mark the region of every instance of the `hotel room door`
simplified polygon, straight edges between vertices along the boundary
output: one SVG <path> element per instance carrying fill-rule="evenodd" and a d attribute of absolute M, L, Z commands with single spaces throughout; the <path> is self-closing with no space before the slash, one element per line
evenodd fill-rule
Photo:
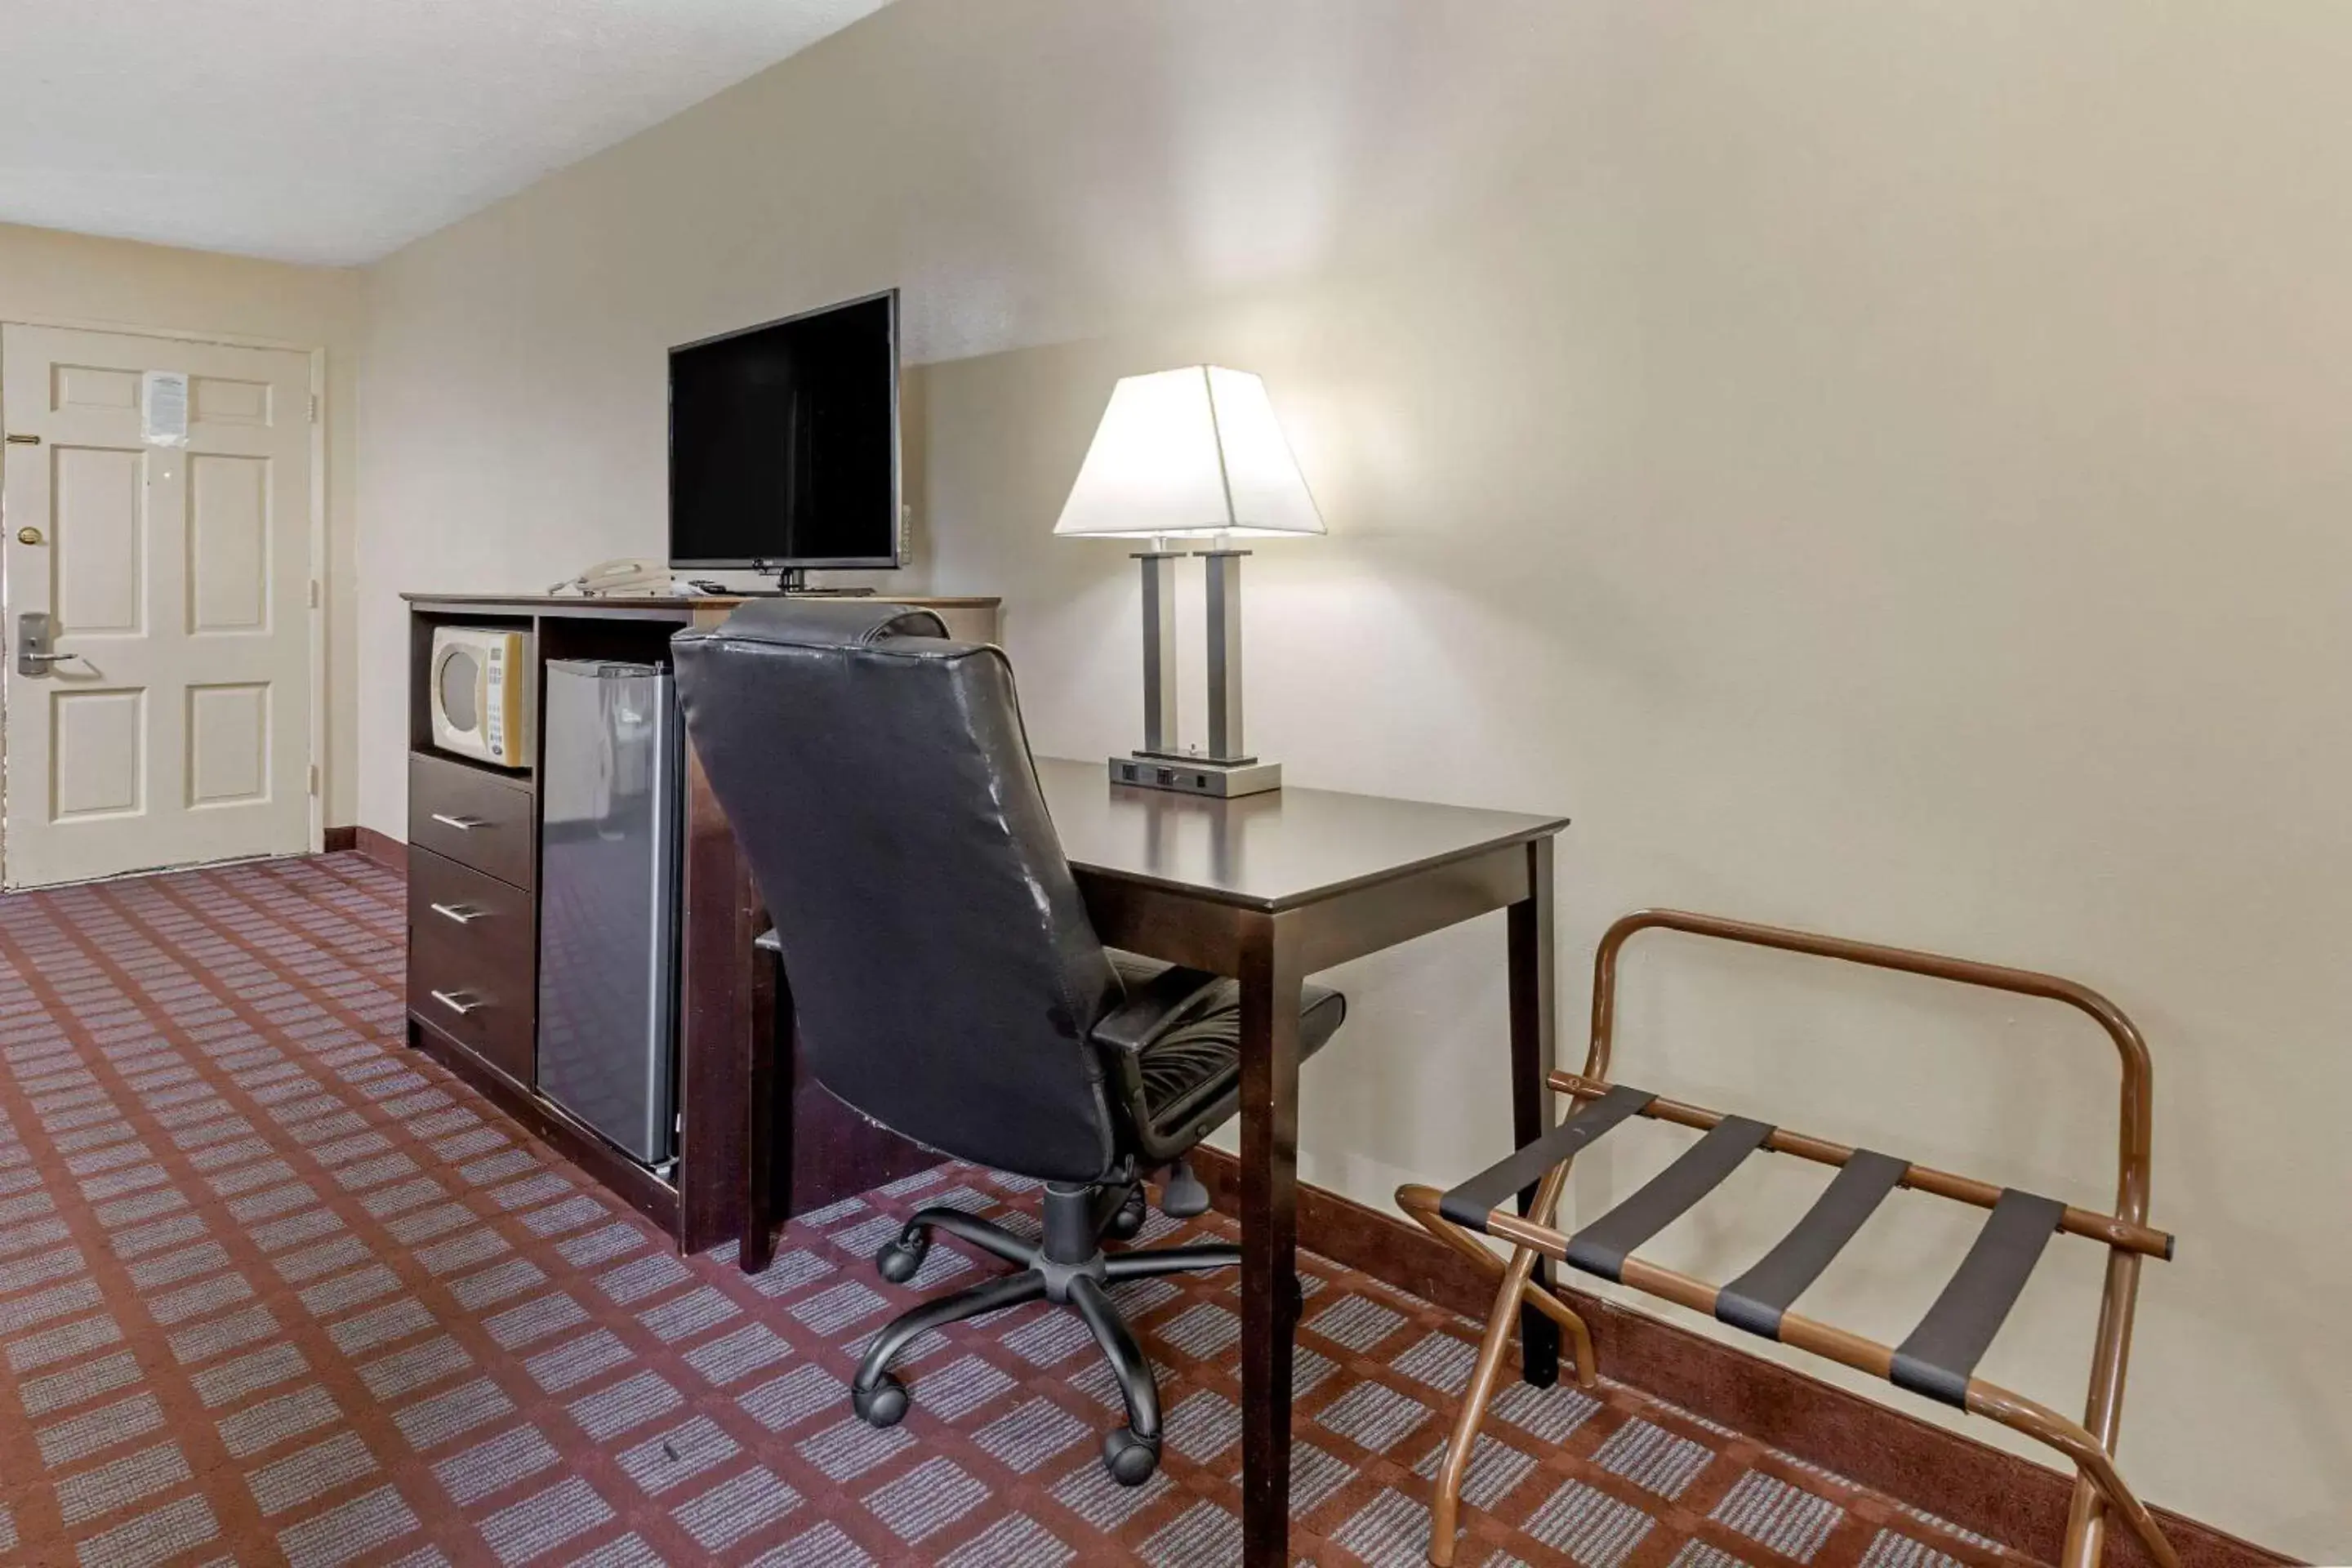
<path fill-rule="evenodd" d="M 5 609 L 5 812 L 0 814 L 0 882 L 20 889 L 163 867 L 308 849 L 311 840 L 310 430 L 310 359 L 303 353 L 8 323 L 0 327 L 0 595 Z"/>

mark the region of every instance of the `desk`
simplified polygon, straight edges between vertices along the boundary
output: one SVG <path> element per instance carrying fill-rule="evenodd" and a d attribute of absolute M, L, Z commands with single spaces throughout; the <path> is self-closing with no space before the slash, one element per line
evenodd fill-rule
<path fill-rule="evenodd" d="M 1548 1127 L 1547 1078 L 1554 1064 L 1553 839 L 1566 820 L 1300 788 L 1225 800 L 1110 784 L 1103 763 L 1040 758 L 1034 763 L 1046 803 L 1099 938 L 1110 946 L 1236 978 L 1241 983 L 1244 1563 L 1286 1566 L 1293 1343 L 1288 1291 L 1297 1242 L 1296 1163 L 1300 985 L 1308 974 L 1496 910 L 1507 910 L 1510 1062 L 1517 1142 L 1530 1142 Z M 763 1180 L 769 1140 L 758 1110 L 773 1100 L 766 1088 L 754 1090 L 754 1176 L 748 1200 L 745 1267 L 764 1268 L 772 1218 Z M 1522 1321 L 1527 1380 L 1546 1385 L 1557 1379 L 1557 1330 L 1549 1319 L 1528 1312 Z M 1345 1030 L 1331 1053 L 1346 1054 Z"/>
<path fill-rule="evenodd" d="M 1507 969 L 1515 1135 L 1524 1144 L 1546 1131 L 1555 1044 L 1553 842 L 1566 820 L 1302 788 L 1223 800 L 1110 784 L 1103 763 L 1039 758 L 1035 765 L 1047 805 L 1100 940 L 1116 948 L 1237 978 L 1241 984 L 1244 1465 L 1244 1563 L 1286 1565 L 1293 1341 L 1287 1290 L 1297 1242 L 1297 1112 L 1300 987 L 1307 975 L 1498 909 L 1507 910 Z M 1532 1311 L 1522 1318 L 1527 1380 L 1546 1386 L 1557 1379 L 1557 1328 Z M 1346 1054 L 1345 1028 L 1330 1054 Z"/>

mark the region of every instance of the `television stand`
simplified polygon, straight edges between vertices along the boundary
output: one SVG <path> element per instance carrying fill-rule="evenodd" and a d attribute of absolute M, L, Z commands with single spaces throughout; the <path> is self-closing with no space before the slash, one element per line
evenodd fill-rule
<path fill-rule="evenodd" d="M 870 587 L 813 587 L 806 582 L 806 568 L 772 568 L 766 563 L 755 561 L 751 569 L 755 572 L 776 571 L 779 583 L 773 594 L 786 596 L 845 597 L 872 596 L 876 591 Z"/>
<path fill-rule="evenodd" d="M 428 719 L 434 631 L 444 625 L 496 626 L 529 633 L 530 689 L 550 658 L 588 658 L 668 664 L 673 634 L 722 625 L 741 595 L 476 596 L 410 595 L 406 666 L 409 780 L 406 859 L 412 945 L 406 974 L 407 1040 L 464 1078 L 620 1200 L 652 1219 L 685 1254 L 701 1253 L 741 1234 L 750 1191 L 751 1105 L 755 1063 L 774 1054 L 776 1098 L 764 1107 L 778 1138 L 769 1180 L 779 1184 L 778 1216 L 820 1207 L 939 1163 L 939 1158 L 872 1126 L 793 1068 L 792 1029 L 777 1025 L 776 973 L 752 947 L 766 924 L 760 895 L 688 746 L 679 875 L 677 971 L 678 1163 L 665 1175 L 637 1164 L 540 1091 L 537 926 L 547 889 L 536 856 L 549 801 L 541 770 L 506 771 L 435 750 Z M 908 597 L 911 604 L 938 611 L 958 642 L 997 640 L 997 599 Z M 488 941 L 429 906 L 463 900 L 489 911 Z M 435 994 L 473 990 L 480 1004 L 460 1011 Z"/>

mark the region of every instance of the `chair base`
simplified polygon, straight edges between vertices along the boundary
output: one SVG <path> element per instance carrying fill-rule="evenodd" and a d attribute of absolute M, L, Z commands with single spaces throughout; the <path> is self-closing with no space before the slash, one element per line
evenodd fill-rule
<path fill-rule="evenodd" d="M 934 1232 L 945 1232 L 1014 1266 L 1017 1270 L 921 1304 L 886 1325 L 872 1340 L 851 1388 L 852 1409 L 871 1426 L 889 1426 L 903 1419 L 911 1403 L 907 1388 L 887 1368 L 898 1352 L 923 1334 L 945 1325 L 1040 1300 L 1076 1308 L 1118 1380 L 1128 1423 L 1106 1434 L 1101 1455 L 1106 1470 L 1119 1485 L 1139 1486 L 1149 1480 L 1158 1465 L 1162 1436 L 1154 1371 L 1108 1291 L 1119 1280 L 1240 1266 L 1238 1247 L 1200 1244 L 1106 1255 L 1099 1246 L 1103 1236 L 1131 1237 L 1140 1226 L 1139 1186 L 1132 1182 L 1101 1186 L 1047 1186 L 1043 1243 L 1032 1244 L 1003 1227 L 950 1207 L 922 1208 L 876 1254 L 877 1269 L 887 1281 L 904 1285 L 919 1271 Z"/>

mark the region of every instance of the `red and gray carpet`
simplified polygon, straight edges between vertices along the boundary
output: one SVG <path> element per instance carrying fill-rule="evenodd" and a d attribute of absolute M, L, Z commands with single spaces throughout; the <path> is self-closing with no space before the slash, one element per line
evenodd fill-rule
<path fill-rule="evenodd" d="M 352 855 L 107 883 L 0 901 L 0 1561 L 121 1568 L 164 1564 L 727 1564 L 1049 1568 L 1070 1563 L 1208 1568 L 1237 1560 L 1238 1319 L 1233 1276 L 1135 1283 L 1120 1294 L 1160 1371 L 1168 1430 L 1163 1472 L 1134 1491 L 1109 1484 L 1095 1458 L 1117 1394 L 1075 1314 L 1032 1306 L 932 1337 L 908 1367 L 916 1411 L 900 1428 L 873 1431 L 851 1416 L 844 1387 L 864 1338 L 898 1309 L 989 1267 L 941 1241 L 911 1288 L 882 1284 L 866 1260 L 908 1206 L 946 1201 L 1014 1225 L 1034 1202 L 1024 1183 L 950 1165 L 796 1222 L 770 1273 L 746 1280 L 724 1256 L 688 1258 L 463 1085 L 401 1044 L 404 892 L 398 879 Z M 1952 1568 L 2003 1563 L 2009 1553 L 1613 1384 L 1599 1397 L 1513 1385 L 1471 1477 L 1470 1568 Z M 1301 1562 L 1409 1565 L 1422 1560 L 1428 1477 L 1475 1349 L 1472 1324 L 1314 1258 L 1297 1375 L 1293 1539 Z"/>

